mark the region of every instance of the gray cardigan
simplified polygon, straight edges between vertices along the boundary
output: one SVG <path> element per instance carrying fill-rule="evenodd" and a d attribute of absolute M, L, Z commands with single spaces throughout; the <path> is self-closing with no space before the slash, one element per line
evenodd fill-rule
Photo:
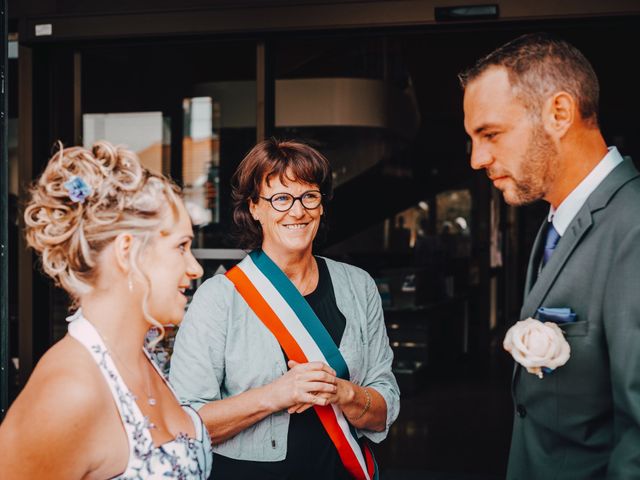
<path fill-rule="evenodd" d="M 210 402 L 230 397 L 250 389 L 270 383 L 285 373 L 287 369 L 281 349 L 275 338 L 260 321 L 224 275 L 215 275 L 202 284 L 196 292 L 177 335 L 171 361 L 170 380 L 183 402 L 188 402 L 197 409 Z M 364 270 L 345 264 L 326 259 L 336 298 L 337 306 L 346 318 L 346 326 L 339 348 L 348 366 L 352 383 L 373 388 L 384 397 L 387 407 L 386 429 L 382 432 L 362 431 L 357 432 L 377 443 L 383 440 L 399 412 L 399 388 L 391 370 L 393 355 L 386 332 L 380 298 L 374 281 Z M 257 461 L 278 461 L 285 460 L 289 420 L 286 410 L 271 415 L 228 440 L 213 447 L 215 452 L 234 459 Z"/>

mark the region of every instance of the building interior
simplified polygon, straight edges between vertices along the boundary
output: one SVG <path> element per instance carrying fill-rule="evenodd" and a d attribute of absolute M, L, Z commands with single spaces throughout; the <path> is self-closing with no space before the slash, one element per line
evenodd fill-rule
<path fill-rule="evenodd" d="M 183 188 L 197 221 L 195 247 L 206 277 L 231 267 L 242 256 L 229 236 L 231 224 L 230 178 L 239 162 L 257 140 L 271 136 L 308 141 L 333 164 L 335 196 L 327 208 L 327 228 L 315 246 L 315 253 L 362 267 L 375 278 L 384 306 L 388 335 L 394 352 L 394 372 L 401 388 L 401 412 L 387 439 L 374 448 L 383 479 L 501 479 L 505 474 L 513 411 L 510 393 L 512 359 L 501 347 L 505 332 L 519 317 L 528 253 L 549 206 L 541 203 L 519 208 L 508 207 L 483 173 L 469 168 L 470 143 L 463 127 L 462 93 L 456 76 L 482 55 L 520 34 L 538 31 L 552 32 L 577 46 L 592 63 L 601 83 L 600 123 L 607 141 L 640 165 L 640 90 L 631 64 L 640 41 L 640 4 L 614 0 L 604 7 L 571 2 L 561 8 L 548 0 L 526 8 L 516 1 L 496 1 L 497 15 L 437 21 L 435 7 L 451 7 L 460 3 L 443 1 L 219 1 L 189 0 L 177 6 L 165 1 L 9 0 L 9 246 L 9 402 L 16 397 L 42 353 L 65 334 L 69 299 L 43 276 L 21 236 L 21 205 L 29 182 L 39 174 L 58 142 L 88 145 L 101 138 L 133 148 L 148 168 L 172 176 Z M 162 342 L 162 361 L 170 362 L 172 334 Z"/>

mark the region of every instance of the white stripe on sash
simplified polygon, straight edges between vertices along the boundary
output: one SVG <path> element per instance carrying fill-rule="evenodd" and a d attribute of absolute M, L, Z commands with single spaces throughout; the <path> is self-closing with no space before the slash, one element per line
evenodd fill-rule
<path fill-rule="evenodd" d="M 259 269 L 248 255 L 238 266 L 242 269 L 262 296 L 279 318 L 287 329 L 295 339 L 309 361 L 320 361 L 328 364 L 327 360 L 324 356 L 322 352 L 299 319 L 293 310 L 273 285 Z"/>
<path fill-rule="evenodd" d="M 255 287 L 279 318 L 303 351 L 309 361 L 320 361 L 328 365 L 329 363 L 316 343 L 293 310 L 271 282 L 254 263 L 249 254 L 241 262 L 237 264 L 251 281 Z M 351 431 L 350 427 L 343 413 L 338 406 L 332 404 L 331 406 L 342 431 L 357 459 L 367 480 L 370 480 L 365 459 L 360 446 Z"/>

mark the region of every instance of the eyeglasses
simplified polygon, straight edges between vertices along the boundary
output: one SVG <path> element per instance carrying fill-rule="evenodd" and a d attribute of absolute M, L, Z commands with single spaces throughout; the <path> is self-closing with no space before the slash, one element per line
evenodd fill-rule
<path fill-rule="evenodd" d="M 259 198 L 268 201 L 275 210 L 281 212 L 286 212 L 292 208 L 296 200 L 299 200 L 301 204 L 305 209 L 310 210 L 316 209 L 321 205 L 323 194 L 317 190 L 305 191 L 302 195 L 296 197 L 288 193 L 277 193 L 269 197 L 265 197 L 259 196 Z"/>

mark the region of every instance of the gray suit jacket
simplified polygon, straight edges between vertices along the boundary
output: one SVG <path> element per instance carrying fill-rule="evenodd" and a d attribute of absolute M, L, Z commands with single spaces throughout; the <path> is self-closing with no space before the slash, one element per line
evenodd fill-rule
<path fill-rule="evenodd" d="M 538 233 L 529 262 L 521 318 L 535 317 L 538 307 L 570 307 L 577 315 L 576 322 L 561 326 L 571 347 L 571 356 L 566 364 L 540 379 L 516 364 L 512 385 L 514 401 L 516 406 L 507 478 L 511 480 L 538 479 L 640 479 L 640 175 L 630 160 L 625 160 L 612 171 L 591 195 L 569 226 L 545 268 L 537 275 L 545 228 Z"/>

